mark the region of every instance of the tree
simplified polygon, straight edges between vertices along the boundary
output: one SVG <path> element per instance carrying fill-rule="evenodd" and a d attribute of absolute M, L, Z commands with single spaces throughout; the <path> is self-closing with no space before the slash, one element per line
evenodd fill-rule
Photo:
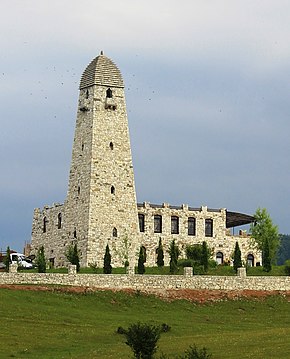
<path fill-rule="evenodd" d="M 80 256 L 79 251 L 77 247 L 77 243 L 73 244 L 75 245 L 70 245 L 68 248 L 67 252 L 65 254 L 67 259 L 71 264 L 76 265 L 76 269 L 78 273 L 80 269 Z"/>
<path fill-rule="evenodd" d="M 10 248 L 8 245 L 6 252 L 6 256 L 4 261 L 5 267 L 5 271 L 8 272 L 9 272 L 10 262 Z"/>
<path fill-rule="evenodd" d="M 144 248 L 142 245 L 140 248 L 138 262 L 138 266 L 137 270 L 138 274 L 144 274 L 145 272 L 145 267 L 144 265 L 145 261 L 145 257 Z"/>
<path fill-rule="evenodd" d="M 238 268 L 242 267 L 241 253 L 238 242 L 236 241 L 234 253 L 233 266 L 236 272 Z"/>
<path fill-rule="evenodd" d="M 264 240 L 264 245 L 262 253 L 262 258 L 263 270 L 266 272 L 270 272 L 272 268 L 271 264 L 270 251 L 268 239 L 267 237 L 265 241 Z"/>
<path fill-rule="evenodd" d="M 46 271 L 46 261 L 44 251 L 44 246 L 41 246 L 37 253 L 36 260 L 37 267 L 38 269 L 38 273 L 45 273 Z"/>
<path fill-rule="evenodd" d="M 265 208 L 258 208 L 254 216 L 255 218 L 255 223 L 251 225 L 251 234 L 255 241 L 259 250 L 263 251 L 265 244 L 266 240 L 268 240 L 269 249 L 269 253 L 271 264 L 276 260 L 277 251 L 280 243 L 279 239 L 278 226 L 274 225 L 270 216 Z"/>
<path fill-rule="evenodd" d="M 186 254 L 187 258 L 193 261 L 195 263 L 193 264 L 199 265 L 201 264 L 202 250 L 202 245 L 200 244 L 194 244 L 192 245 L 187 245 L 186 248 Z"/>
<path fill-rule="evenodd" d="M 280 241 L 277 258 L 277 264 L 279 265 L 283 265 L 287 259 L 288 260 L 290 257 L 290 235 L 284 234 L 280 234 L 279 237 L 279 241 Z"/>
<path fill-rule="evenodd" d="M 208 270 L 209 262 L 209 253 L 207 245 L 205 241 L 203 241 L 202 245 L 201 260 L 201 264 L 203 267 L 205 272 L 209 271 Z"/>
<path fill-rule="evenodd" d="M 142 359 L 149 359 L 153 358 L 153 354 L 157 351 L 157 343 L 160 337 L 160 327 L 144 323 L 144 324 L 138 322 L 134 324 L 131 324 L 124 334 L 126 338 L 126 344 L 132 349 L 135 358 Z"/>
<path fill-rule="evenodd" d="M 161 238 L 159 238 L 159 244 L 157 250 L 157 266 L 159 267 L 163 267 L 164 265 L 164 253 L 163 249 L 162 242 Z"/>
<path fill-rule="evenodd" d="M 175 243 L 175 240 L 172 240 L 170 244 L 169 250 L 170 260 L 170 273 L 172 274 L 176 274 L 178 270 L 178 266 L 177 265 L 178 259 L 180 252 L 178 247 Z"/>
<path fill-rule="evenodd" d="M 104 261 L 103 272 L 105 274 L 111 274 L 112 272 L 111 259 L 110 250 L 108 244 L 107 244 L 104 257 Z"/>

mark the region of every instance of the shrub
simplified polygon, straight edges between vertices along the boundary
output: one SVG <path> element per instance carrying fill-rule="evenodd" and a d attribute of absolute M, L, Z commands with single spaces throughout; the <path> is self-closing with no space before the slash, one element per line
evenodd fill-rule
<path fill-rule="evenodd" d="M 290 275 L 290 259 L 289 259 L 285 261 L 285 269 L 284 267 L 285 273 L 286 275 Z"/>
<path fill-rule="evenodd" d="M 122 334 L 123 335 L 127 332 L 126 329 L 122 328 L 124 327 L 119 326 L 116 331 L 118 335 L 119 334 Z"/>
<path fill-rule="evenodd" d="M 153 358 L 153 354 L 157 351 L 157 343 L 160 337 L 160 327 L 144 323 L 144 324 L 138 322 L 129 326 L 128 330 L 126 330 L 124 334 L 126 338 L 126 344 L 132 349 L 135 358 L 142 359 L 149 359 Z"/>
<path fill-rule="evenodd" d="M 266 238 L 264 242 L 262 256 L 263 254 L 263 270 L 266 272 L 270 272 L 272 268 L 271 264 L 270 251 L 268 238 Z"/>
<path fill-rule="evenodd" d="M 159 238 L 159 244 L 157 250 L 157 266 L 159 267 L 163 267 L 164 265 L 164 253 L 163 249 L 162 242 L 161 238 Z"/>
<path fill-rule="evenodd" d="M 236 241 L 235 247 L 234 254 L 233 266 L 236 272 L 238 268 L 242 267 L 241 253 L 238 242 Z"/>
<path fill-rule="evenodd" d="M 41 246 L 37 253 L 36 262 L 38 270 L 38 273 L 45 273 L 46 271 L 46 262 L 44 252 L 44 246 Z"/>
<path fill-rule="evenodd" d="M 200 275 L 205 274 L 205 271 L 203 266 L 201 265 L 199 265 L 195 264 L 193 268 L 193 274 L 196 275 Z"/>
<path fill-rule="evenodd" d="M 177 265 L 178 259 L 180 252 L 178 247 L 175 243 L 175 240 L 172 240 L 170 244 L 169 250 L 170 260 L 170 273 L 172 274 L 176 274 L 178 270 L 178 266 Z"/>
<path fill-rule="evenodd" d="M 5 271 L 8 272 L 9 272 L 10 262 L 10 248 L 8 245 L 6 252 L 6 256 L 4 261 L 5 267 Z"/>
<path fill-rule="evenodd" d="M 202 245 L 200 244 L 196 244 L 192 245 L 187 245 L 186 248 L 186 254 L 187 258 L 192 260 L 196 262 L 200 262 L 200 261 L 202 254 Z"/>
<path fill-rule="evenodd" d="M 160 331 L 165 333 L 170 331 L 171 329 L 171 328 L 168 324 L 164 323 L 162 323 L 160 327 Z"/>
<path fill-rule="evenodd" d="M 79 251 L 77 247 L 77 243 L 73 244 L 75 245 L 70 245 L 68 248 L 68 249 L 65 254 L 65 255 L 67 259 L 71 264 L 76 265 L 76 269 L 78 273 L 80 269 L 79 257 L 80 257 Z"/>
<path fill-rule="evenodd" d="M 209 263 L 209 251 L 207 245 L 205 241 L 203 241 L 202 246 L 200 262 L 204 269 L 204 272 L 206 272 L 208 271 Z"/>
<path fill-rule="evenodd" d="M 184 355 L 181 356 L 180 359 L 208 359 L 212 358 L 212 355 L 208 353 L 206 348 L 204 346 L 202 349 L 198 349 L 195 344 L 194 346 L 190 346 L 188 350 L 185 351 Z"/>
<path fill-rule="evenodd" d="M 111 258 L 110 252 L 108 244 L 107 244 L 104 257 L 104 261 L 103 272 L 105 274 L 110 274 L 112 273 Z"/>
<path fill-rule="evenodd" d="M 209 268 L 216 268 L 217 267 L 217 263 L 214 259 L 210 259 L 209 262 Z"/>
<path fill-rule="evenodd" d="M 194 265 L 193 261 L 190 259 L 182 259 L 178 260 L 178 266 L 183 267 L 183 268 L 186 267 L 193 267 Z"/>
<path fill-rule="evenodd" d="M 144 253 L 144 247 L 141 246 L 140 248 L 138 262 L 138 266 L 137 270 L 138 274 L 144 274 L 145 272 L 145 268 L 144 264 L 145 260 Z"/>
<path fill-rule="evenodd" d="M 95 274 L 96 273 L 98 272 L 98 267 L 97 262 L 93 262 L 95 263 L 89 263 L 89 266 Z"/>

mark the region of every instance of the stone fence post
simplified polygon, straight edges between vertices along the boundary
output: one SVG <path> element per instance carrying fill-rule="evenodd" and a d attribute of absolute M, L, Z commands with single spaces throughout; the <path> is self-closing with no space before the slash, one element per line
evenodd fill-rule
<path fill-rule="evenodd" d="M 184 276 L 189 277 L 193 276 L 193 268 L 191 267 L 184 267 Z"/>
<path fill-rule="evenodd" d="M 126 274 L 129 275 L 134 275 L 135 273 L 135 267 L 131 267 L 130 266 L 126 267 Z"/>
<path fill-rule="evenodd" d="M 70 264 L 68 266 L 68 274 L 77 274 L 77 269 L 76 265 Z"/>
<path fill-rule="evenodd" d="M 246 269 L 247 268 L 242 267 L 238 268 L 237 273 L 237 275 L 241 278 L 246 278 L 247 274 L 246 273 Z"/>
<path fill-rule="evenodd" d="M 17 263 L 13 263 L 15 264 L 10 264 L 9 267 L 9 273 L 17 273 L 18 265 Z"/>

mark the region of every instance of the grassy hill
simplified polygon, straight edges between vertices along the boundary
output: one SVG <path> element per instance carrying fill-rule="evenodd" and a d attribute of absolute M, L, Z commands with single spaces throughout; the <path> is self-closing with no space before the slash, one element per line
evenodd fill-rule
<path fill-rule="evenodd" d="M 132 294 L 104 292 L 77 294 L 53 292 L 0 289 L 1 340 L 0 351 L 0 358 L 100 358 L 104 359 L 109 358 L 119 359 L 132 357 L 130 349 L 125 345 L 123 336 L 115 333 L 118 326 L 126 327 L 131 323 L 139 321 L 155 324 L 167 323 L 172 328 L 170 332 L 161 335 L 158 353 L 164 352 L 174 358 L 194 343 L 200 347 L 205 346 L 213 354 L 213 358 L 253 358 L 257 359 L 290 358 L 290 306 L 286 299 L 276 296 L 261 301 L 247 300 L 225 301 L 200 305 L 184 301 L 165 302 L 152 296 L 145 296 L 138 293 Z"/>

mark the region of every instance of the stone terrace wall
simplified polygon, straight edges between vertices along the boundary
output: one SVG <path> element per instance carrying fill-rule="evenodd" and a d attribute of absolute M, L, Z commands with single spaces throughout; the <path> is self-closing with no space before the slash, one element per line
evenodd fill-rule
<path fill-rule="evenodd" d="M 290 291 L 290 277 L 272 277 L 268 276 L 262 277 L 220 276 L 188 276 L 176 275 L 172 276 L 168 275 L 130 275 L 78 274 L 32 273 L 19 273 L 0 273 L 0 284 L 37 284 L 48 285 L 52 284 L 57 285 L 80 286 L 86 287 L 109 288 L 119 289 L 130 288 L 136 290 L 165 289 L 195 289 L 218 290 L 255 290 L 278 291 Z"/>

